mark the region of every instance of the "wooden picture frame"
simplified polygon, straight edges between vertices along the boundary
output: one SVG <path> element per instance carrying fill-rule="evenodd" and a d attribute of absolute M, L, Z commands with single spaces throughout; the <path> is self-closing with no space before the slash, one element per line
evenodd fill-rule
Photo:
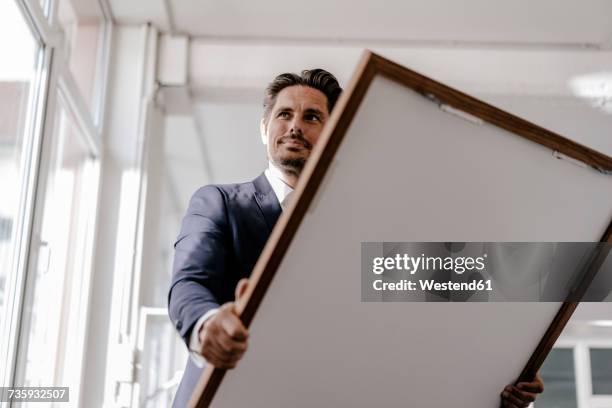
<path fill-rule="evenodd" d="M 338 102 L 302 174 L 294 194 L 294 200 L 278 221 L 252 273 L 246 296 L 237 306 L 242 321 L 248 328 L 269 287 L 282 260 L 314 198 L 326 173 L 330 167 L 336 153 L 373 80 L 380 76 L 402 85 L 427 98 L 438 105 L 454 109 L 550 149 L 566 158 L 588 166 L 601 173 L 612 174 L 612 159 L 605 155 L 465 94 L 397 64 L 371 52 L 365 51 L 351 80 Z M 541 366 L 577 306 L 579 302 L 564 302 L 528 361 L 517 381 L 531 380 Z M 191 400 L 191 407 L 206 407 L 210 405 L 226 371 L 208 366 L 203 374 Z M 601 237 L 601 242 L 612 242 L 612 221 Z M 594 273 L 587 273 L 580 288 L 581 293 L 585 292 Z M 591 270 L 596 272 L 608 253 L 599 257 L 593 262 Z"/>

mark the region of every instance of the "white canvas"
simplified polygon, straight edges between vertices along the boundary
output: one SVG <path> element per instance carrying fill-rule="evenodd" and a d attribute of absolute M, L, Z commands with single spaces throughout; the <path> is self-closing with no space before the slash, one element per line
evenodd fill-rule
<path fill-rule="evenodd" d="M 598 241 L 612 218 L 612 176 L 552 156 L 552 150 L 489 124 L 478 124 L 442 110 L 436 104 L 404 86 L 378 76 L 373 81 L 251 324 L 249 349 L 236 369 L 227 372 L 212 401 L 212 407 L 451 407 L 489 408 L 499 406 L 499 395 L 504 386 L 516 379 L 560 307 L 560 303 L 419 303 L 415 302 L 361 303 L 361 241 Z"/>

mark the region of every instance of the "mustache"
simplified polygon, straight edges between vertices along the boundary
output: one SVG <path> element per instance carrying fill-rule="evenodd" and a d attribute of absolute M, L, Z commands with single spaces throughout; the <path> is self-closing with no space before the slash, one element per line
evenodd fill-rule
<path fill-rule="evenodd" d="M 289 140 L 296 140 L 300 142 L 304 145 L 305 148 L 312 148 L 312 145 L 304 138 L 302 134 L 298 133 L 292 133 L 292 134 L 281 137 L 279 140 L 280 143 L 283 143 Z"/>

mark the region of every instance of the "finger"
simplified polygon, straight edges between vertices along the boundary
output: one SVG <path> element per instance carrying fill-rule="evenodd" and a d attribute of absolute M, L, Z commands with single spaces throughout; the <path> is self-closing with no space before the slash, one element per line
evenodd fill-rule
<path fill-rule="evenodd" d="M 241 355 L 236 356 L 225 352 L 215 340 L 212 340 L 208 345 L 208 347 L 204 349 L 202 354 L 210 359 L 209 362 L 218 368 L 223 368 L 234 367 L 239 359 L 240 359 Z"/>
<path fill-rule="evenodd" d="M 235 290 L 235 300 L 237 301 L 244 296 L 248 287 L 248 282 L 250 281 L 246 278 L 242 278 L 238 283 Z"/>
<path fill-rule="evenodd" d="M 536 397 L 536 394 L 522 391 L 516 387 L 512 387 L 512 394 L 514 395 L 522 401 L 527 402 L 529 403 L 534 401 Z"/>
<path fill-rule="evenodd" d="M 211 318 L 211 324 L 206 328 L 217 337 L 219 335 L 218 331 L 225 331 L 232 339 L 239 341 L 245 341 L 248 337 L 248 331 L 245 327 L 240 319 L 233 310 L 234 302 L 229 302 L 222 305 L 218 313 Z"/>
<path fill-rule="evenodd" d="M 203 349 L 209 347 L 213 348 L 224 355 L 231 356 L 236 356 L 240 357 L 246 350 L 247 346 L 246 340 L 236 340 L 230 337 L 222 327 L 220 322 L 216 320 L 216 324 L 213 324 L 206 328 L 206 332 L 202 344 Z"/>
<path fill-rule="evenodd" d="M 502 397 L 510 407 L 523 408 L 528 406 L 528 403 L 522 401 L 513 394 L 512 392 L 505 389 L 502 393 Z"/>
<path fill-rule="evenodd" d="M 233 368 L 236 366 L 236 362 L 231 361 L 223 360 L 212 355 L 213 354 L 208 354 L 210 355 L 205 356 L 207 362 L 216 368 L 223 369 L 228 369 Z"/>
<path fill-rule="evenodd" d="M 243 355 L 247 347 L 247 340 L 243 339 L 237 340 L 231 337 L 222 326 L 222 321 L 225 319 L 237 319 L 231 312 L 225 312 L 225 315 L 215 316 L 215 319 L 205 327 L 205 331 L 202 338 L 202 348 L 212 347 L 222 353 L 224 357 L 235 356 L 238 360 Z"/>
<path fill-rule="evenodd" d="M 221 354 L 216 350 L 211 346 L 207 347 L 202 350 L 202 354 L 207 362 L 215 367 L 220 368 L 225 364 L 225 362 Z"/>
<path fill-rule="evenodd" d="M 527 392 L 536 393 L 542 393 L 544 390 L 544 386 L 542 381 L 536 377 L 536 380 L 532 382 L 521 382 L 517 384 L 517 387 L 522 390 Z"/>
<path fill-rule="evenodd" d="M 236 355 L 241 356 L 246 351 L 247 347 L 247 340 L 236 340 L 229 336 L 224 330 L 220 330 L 218 334 L 215 339 L 224 352 L 230 355 Z"/>
<path fill-rule="evenodd" d="M 518 408 L 518 407 L 509 401 L 508 397 L 511 393 L 511 385 L 507 385 L 504 389 L 500 394 L 501 399 L 502 399 L 501 407 L 504 408 Z"/>
<path fill-rule="evenodd" d="M 220 321 L 221 326 L 224 331 L 233 339 L 239 341 L 245 341 L 248 337 L 248 330 L 244 326 L 238 317 L 233 313 L 226 313 Z"/>

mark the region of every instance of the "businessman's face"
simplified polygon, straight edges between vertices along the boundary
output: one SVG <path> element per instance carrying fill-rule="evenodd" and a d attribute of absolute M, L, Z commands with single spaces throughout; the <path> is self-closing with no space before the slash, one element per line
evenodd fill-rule
<path fill-rule="evenodd" d="M 327 97 L 319 90 L 305 86 L 290 86 L 280 91 L 266 124 L 264 124 L 265 137 L 267 142 L 267 152 L 269 160 L 282 170 L 299 175 L 321 133 L 324 124 L 328 118 L 329 114 L 327 107 Z"/>

